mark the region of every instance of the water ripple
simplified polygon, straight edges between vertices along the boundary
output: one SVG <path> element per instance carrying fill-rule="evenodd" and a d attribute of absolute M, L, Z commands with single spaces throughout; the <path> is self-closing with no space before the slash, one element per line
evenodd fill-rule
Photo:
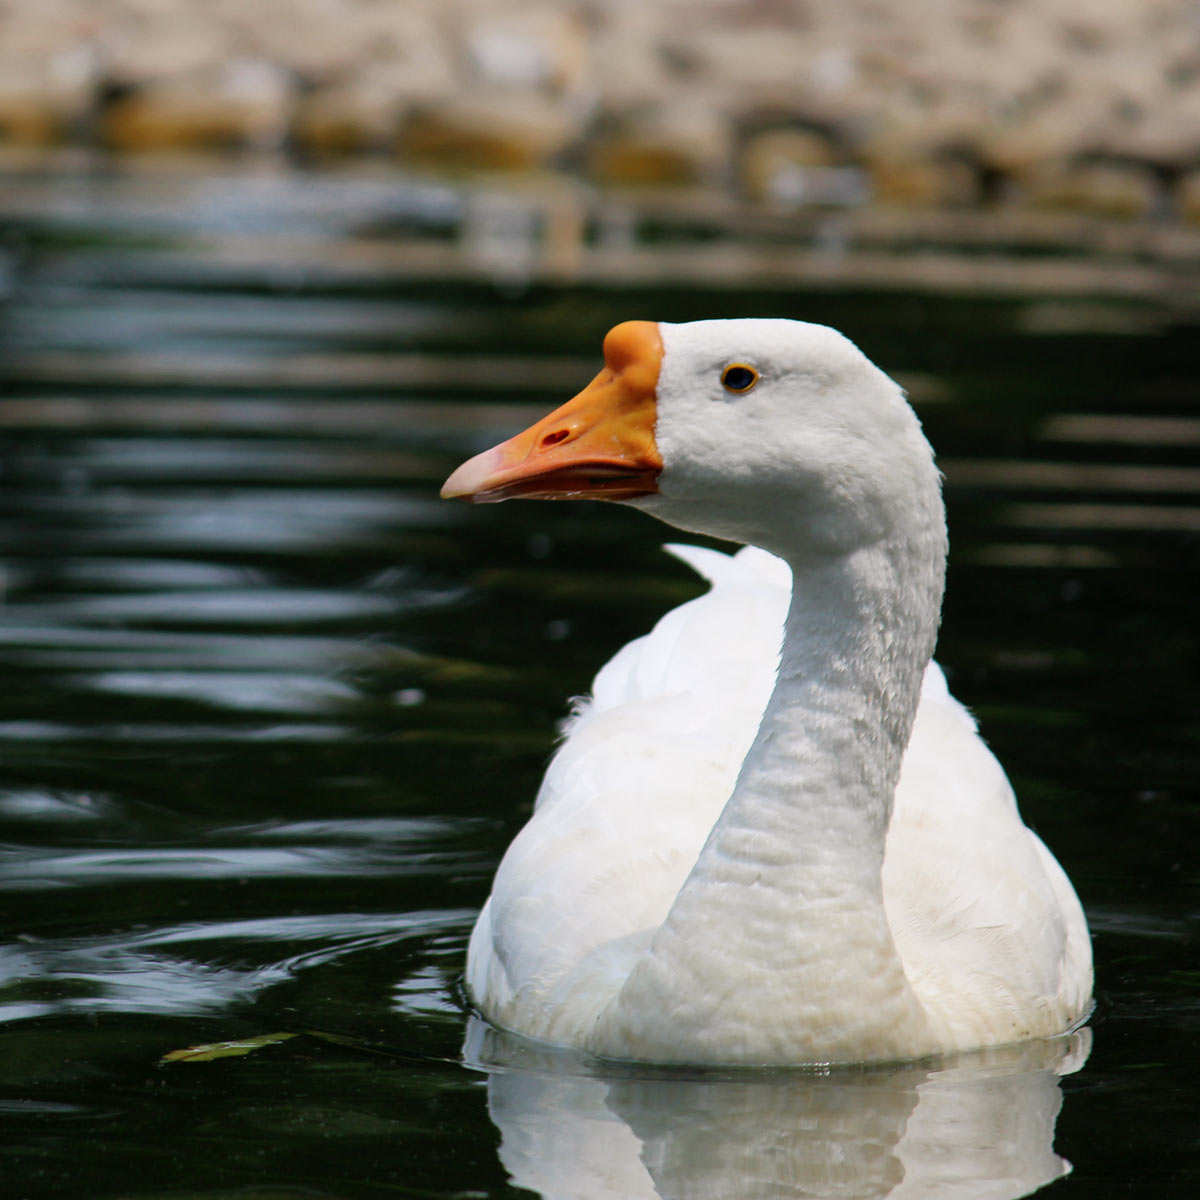
<path fill-rule="evenodd" d="M 307 742 L 315 744 L 344 740 L 354 735 L 345 725 L 280 722 L 248 728 L 231 728 L 225 725 L 134 723 L 108 724 L 91 721 L 79 725 L 44 721 L 0 721 L 0 742 L 25 743 L 51 742 L 56 743 L 115 743 L 200 744 L 278 742 Z"/>
<path fill-rule="evenodd" d="M 373 844 L 356 846 L 352 853 L 342 848 L 319 846 L 277 847 L 132 848 L 76 851 L 14 845 L 0 849 L 1 891 L 39 891 L 75 886 L 113 885 L 164 880 L 186 880 L 195 885 L 214 881 L 295 878 L 433 876 L 462 871 L 469 860 L 461 853 L 448 851 L 415 853 L 410 849 Z"/>
<path fill-rule="evenodd" d="M 301 973 L 353 954 L 385 948 L 410 939 L 461 933 L 474 915 L 470 910 L 447 909 L 385 914 L 342 913 L 183 924 L 121 937 L 108 934 L 97 938 L 34 940 L 0 949 L 0 1023 L 75 1012 L 111 1012 L 192 1015 L 224 1009 Z M 440 975 L 418 971 L 409 990 L 446 991 Z M 253 962 L 255 945 L 267 950 L 313 943 L 282 957 Z M 185 946 L 197 947 L 197 958 L 189 958 L 181 952 Z M 235 947 L 237 963 L 220 962 Z"/>
<path fill-rule="evenodd" d="M 293 714 L 330 712 L 359 698 L 357 689 L 323 675 L 247 672 L 111 671 L 73 677 L 69 682 L 78 688 L 131 697 L 185 700 L 209 704 L 233 710 L 268 711 Z"/>
<path fill-rule="evenodd" d="M 411 598 L 342 590 L 294 589 L 273 588 L 256 590 L 189 593 L 170 592 L 81 597 L 38 606 L 13 605 L 8 611 L 18 623 L 39 614 L 64 623 L 131 621 L 149 624 L 209 624 L 223 627 L 251 624 L 319 624 L 387 615 L 415 606 Z"/>

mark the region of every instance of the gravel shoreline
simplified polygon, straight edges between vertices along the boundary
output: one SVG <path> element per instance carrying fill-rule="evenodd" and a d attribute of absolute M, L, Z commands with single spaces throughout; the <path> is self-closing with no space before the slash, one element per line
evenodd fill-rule
<path fill-rule="evenodd" d="M 83 147 L 117 153 L 282 151 L 309 162 L 363 156 L 449 171 L 558 172 L 602 186 L 707 187 L 766 208 L 856 207 L 868 202 L 917 208 L 1010 207 L 1034 211 L 1083 212 L 1117 219 L 1200 223 L 1200 7 L 1190 0 L 857 0 L 574 0 L 254 0 L 0 0 L 0 149 Z"/>

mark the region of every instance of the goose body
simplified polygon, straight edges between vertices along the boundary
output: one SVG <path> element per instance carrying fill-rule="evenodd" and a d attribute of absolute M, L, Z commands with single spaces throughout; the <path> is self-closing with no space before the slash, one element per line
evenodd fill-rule
<path fill-rule="evenodd" d="M 1008 780 L 931 659 L 944 577 L 944 517 L 933 456 L 901 391 L 836 331 L 788 320 L 619 325 L 605 341 L 606 368 L 583 393 L 530 430 L 459 468 L 443 492 L 475 498 L 602 496 L 630 503 L 680 527 L 750 544 L 733 556 L 694 547 L 671 548 L 712 584 L 709 593 L 668 613 L 649 635 L 625 646 L 599 673 L 547 772 L 531 819 L 507 851 L 470 941 L 466 984 L 481 1013 L 502 1028 L 606 1057 L 656 1062 L 758 1065 L 895 1060 L 1062 1034 L 1085 1017 L 1091 998 L 1091 950 L 1082 910 L 1060 865 L 1021 820 Z"/>

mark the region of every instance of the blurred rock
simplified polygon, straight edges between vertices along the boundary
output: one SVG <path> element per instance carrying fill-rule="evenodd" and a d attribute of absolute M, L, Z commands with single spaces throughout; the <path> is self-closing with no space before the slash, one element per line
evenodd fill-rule
<path fill-rule="evenodd" d="M 452 91 L 453 77 L 446 61 L 431 57 L 418 72 L 387 62 L 373 62 L 347 80 L 334 82 L 308 90 L 296 103 L 291 136 L 297 145 L 318 153 L 342 154 L 391 149 L 400 134 L 402 120 L 415 104 L 440 104 L 440 97 Z"/>
<path fill-rule="evenodd" d="M 70 104 L 65 110 L 60 97 L 48 84 L 42 72 L 30 69 L 23 64 L 0 61 L 0 140 L 21 145 L 47 145 L 66 137 L 73 115 Z"/>
<path fill-rule="evenodd" d="M 297 104 L 290 134 L 295 144 L 318 154 L 345 155 L 381 149 L 395 139 L 400 118 L 400 101 L 390 89 L 373 87 L 356 82 L 327 86 L 304 96 Z"/>
<path fill-rule="evenodd" d="M 414 109 L 402 122 L 395 150 L 404 159 L 454 168 L 486 170 L 527 170 L 544 165 L 568 146 L 576 134 L 574 124 L 560 106 L 537 95 L 476 92 L 448 99 L 438 104 Z"/>
<path fill-rule="evenodd" d="M 1186 174 L 1177 185 L 1175 193 L 1175 203 L 1180 214 L 1186 221 L 1196 224 L 1200 224 L 1200 167 Z"/>
<path fill-rule="evenodd" d="M 674 80 L 660 41 L 659 33 L 663 16 L 652 5 L 611 3 L 595 5 L 587 42 L 587 86 L 593 90 L 599 111 L 606 113 L 627 112 L 640 105 L 656 105 L 670 95 Z"/>
<path fill-rule="evenodd" d="M 1162 88 L 1138 101 L 1127 99 L 1117 103 L 1105 128 L 1092 139 L 1090 149 L 1109 158 L 1140 162 L 1169 173 L 1180 171 L 1200 161 L 1200 83 L 1186 89 Z"/>
<path fill-rule="evenodd" d="M 527 4 L 480 6 L 479 15 L 466 28 L 462 35 L 463 48 L 472 73 L 484 87 L 536 90 L 559 96 L 575 92 L 582 86 L 587 72 L 586 31 L 578 14 L 557 4 Z"/>
<path fill-rule="evenodd" d="M 0 0 L 0 141 L 45 144 L 66 141 L 131 149 L 295 146 L 312 153 L 398 153 L 406 159 L 458 167 L 530 171 L 551 164 L 581 167 L 591 179 L 622 184 L 717 184 L 770 205 L 853 204 L 868 192 L 882 203 L 942 206 L 981 202 L 1072 208 L 1132 217 L 1163 211 L 1163 197 L 1200 165 L 1200 23 L 1192 0 L 930 0 L 920 5 L 887 0 L 495 0 Z"/>
<path fill-rule="evenodd" d="M 290 124 L 293 99 L 293 83 L 283 70 L 262 59 L 234 59 L 222 65 L 160 80 L 113 99 L 100 116 L 101 139 L 108 147 L 124 151 L 153 151 L 173 149 L 273 148 L 282 144 Z"/>
<path fill-rule="evenodd" d="M 872 197 L 884 203 L 906 206 L 958 207 L 976 203 L 982 198 L 978 172 L 966 162 L 952 159 L 924 160 L 916 156 L 909 158 L 875 155 L 865 164 Z"/>
<path fill-rule="evenodd" d="M 612 120 L 593 135 L 587 153 L 587 170 L 590 177 L 602 183 L 634 186 L 687 184 L 720 181 L 731 158 L 733 137 L 729 122 L 715 109 L 695 104 L 646 111 L 640 110 Z"/>
<path fill-rule="evenodd" d="M 169 6 L 175 8 L 170 20 L 149 18 L 106 21 L 98 29 L 98 39 L 107 83 L 112 87 L 132 89 L 170 88 L 171 82 L 217 76 L 225 63 L 242 52 L 234 30 L 199 11 L 190 11 L 180 6 Z"/>
<path fill-rule="evenodd" d="M 66 139 L 83 129 L 93 109 L 98 75 L 97 58 L 92 44 L 84 42 L 58 50 L 40 59 L 0 52 L 0 140 L 27 145 L 47 145 Z"/>
<path fill-rule="evenodd" d="M 1024 178 L 1022 185 L 1023 197 L 1034 207 L 1078 211 L 1109 217 L 1136 218 L 1149 216 L 1161 209 L 1163 202 L 1161 186 L 1149 170 L 1135 164 L 1082 163 L 1050 164 Z"/>
<path fill-rule="evenodd" d="M 304 67 L 296 60 L 296 68 L 307 85 L 295 111 L 292 138 L 297 145 L 314 152 L 340 154 L 391 149 L 400 133 L 402 119 L 414 105 L 437 106 L 461 88 L 452 42 L 440 24 L 425 13 L 397 5 L 381 5 L 372 10 L 372 19 L 365 23 L 371 35 L 370 43 L 359 48 L 357 61 L 334 68 L 329 61 L 320 70 L 311 59 Z"/>
<path fill-rule="evenodd" d="M 801 129 L 775 129 L 756 133 L 747 139 L 740 155 L 739 177 L 743 193 L 754 201 L 785 207 L 798 207 L 809 204 L 830 205 L 851 205 L 863 202 L 867 196 L 866 174 L 856 166 L 839 165 L 839 152 L 828 136 Z"/>

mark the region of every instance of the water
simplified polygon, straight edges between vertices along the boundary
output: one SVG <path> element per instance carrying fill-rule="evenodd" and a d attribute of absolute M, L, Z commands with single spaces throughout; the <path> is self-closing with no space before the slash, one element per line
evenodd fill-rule
<path fill-rule="evenodd" d="M 4 604 L 0 612 L 0 1122 L 6 1195 L 91 1197 L 544 1196 L 1020 1195 L 1052 1180 L 1063 1195 L 1193 1195 L 1199 1180 L 1200 1023 L 1195 596 L 1200 542 L 1200 380 L 1196 320 L 1175 286 L 1146 289 L 1130 267 L 1078 255 L 1072 287 L 1057 295 L 1006 259 L 969 288 L 907 287 L 904 259 L 865 275 L 832 258 L 831 279 L 772 277 L 753 248 L 737 274 L 728 246 L 678 251 L 668 228 L 637 274 L 610 266 L 630 259 L 628 212 L 594 213 L 591 243 L 539 249 L 519 199 L 386 178 L 53 173 L 10 176 L 4 198 L 0 535 Z M 569 1056 L 536 1054 L 469 1024 L 458 991 L 466 938 L 498 857 L 526 815 L 567 697 L 618 647 L 699 585 L 659 548 L 666 531 L 639 514 L 597 505 L 462 507 L 435 499 L 450 467 L 562 400 L 595 372 L 601 334 L 618 319 L 749 314 L 818 318 L 841 327 L 909 388 L 945 469 L 953 551 L 940 658 L 1013 779 L 1024 810 L 1075 879 L 1095 934 L 1098 1009 L 1090 1031 L 1069 1042 L 886 1072 L 752 1075 L 634 1070 L 605 1074 Z M 163 1056 L 233 1042 L 219 1059 Z"/>

